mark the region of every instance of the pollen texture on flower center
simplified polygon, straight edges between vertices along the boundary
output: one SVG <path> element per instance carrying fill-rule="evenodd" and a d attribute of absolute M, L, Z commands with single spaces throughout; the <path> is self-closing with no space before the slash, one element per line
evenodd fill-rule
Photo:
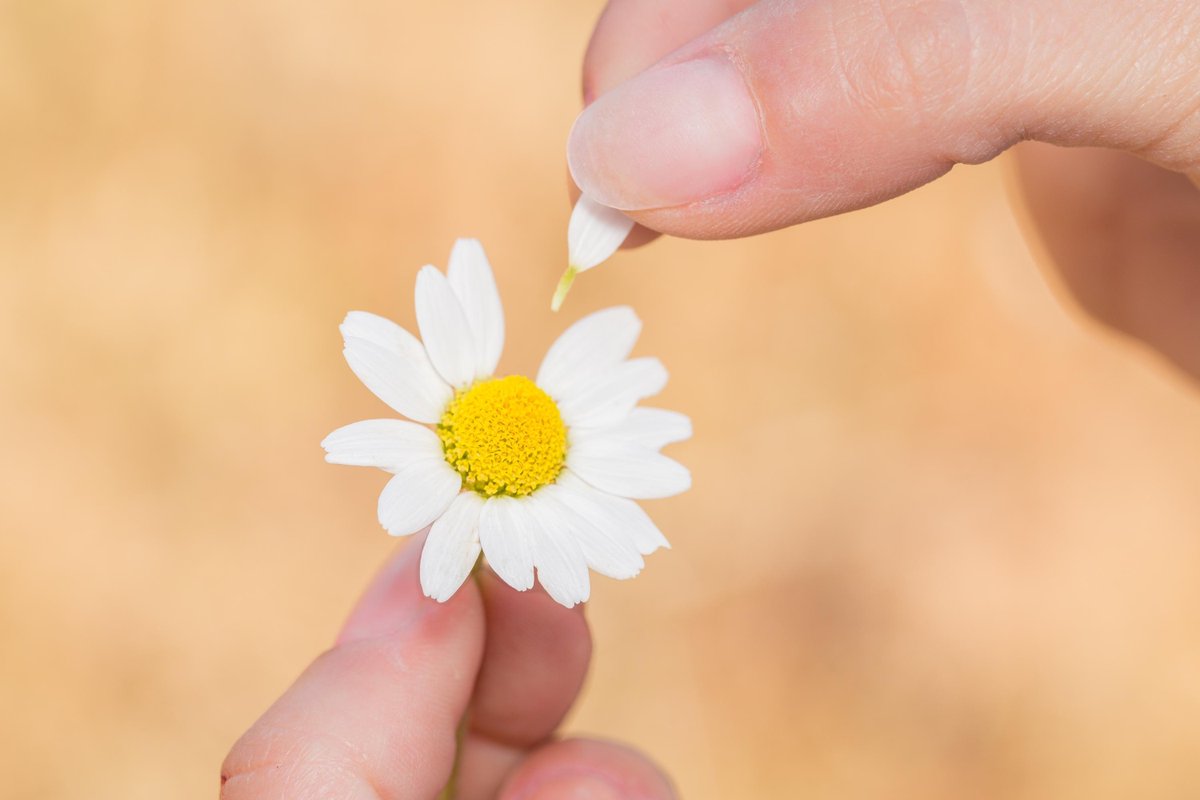
<path fill-rule="evenodd" d="M 566 428 L 555 402 L 530 379 L 515 375 L 502 378 L 484 380 L 457 394 L 448 406 L 437 427 L 447 461 L 462 477 L 465 486 L 484 496 L 506 495 L 524 496 L 554 481 L 562 469 L 566 450 Z"/>

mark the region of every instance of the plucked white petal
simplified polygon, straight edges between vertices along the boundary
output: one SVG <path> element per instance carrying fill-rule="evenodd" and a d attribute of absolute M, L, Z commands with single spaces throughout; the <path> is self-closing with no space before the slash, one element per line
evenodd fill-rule
<path fill-rule="evenodd" d="M 603 262 L 613 255 L 627 237 L 634 224 L 633 220 L 621 212 L 598 203 L 586 196 L 581 196 L 574 207 L 568 226 L 568 264 L 581 273 Z"/>
<path fill-rule="evenodd" d="M 516 590 L 523 591 L 530 589 L 534 583 L 534 564 L 533 543 L 536 536 L 536 524 L 523 500 L 512 497 L 498 496 L 486 500 L 479 521 L 479 538 L 486 559 L 497 575 Z"/>
<path fill-rule="evenodd" d="M 448 508 L 462 487 L 461 477 L 442 459 L 418 458 L 397 467 L 379 497 L 377 510 L 379 522 L 391 536 L 405 536 L 417 532 L 439 518 Z"/>
<path fill-rule="evenodd" d="M 452 397 L 452 391 L 433 367 L 421 342 L 394 322 L 367 312 L 351 311 L 340 326 L 344 338 L 344 355 L 348 364 L 357 377 L 380 399 L 400 414 L 420 422 L 433 423 L 439 420 L 446 405 Z"/>
<path fill-rule="evenodd" d="M 326 461 L 335 464 L 376 467 L 390 471 L 415 460 L 443 460 L 441 441 L 432 430 L 417 424 L 395 419 L 376 419 L 357 422 L 339 428 L 328 435 L 320 444 L 326 451 Z"/>
<path fill-rule="evenodd" d="M 487 378 L 494 373 L 502 351 L 505 334 L 503 310 L 493 273 L 481 243 L 475 239 L 461 238 L 456 241 L 450 254 L 447 273 L 448 282 L 461 304 L 474 340 L 476 361 L 475 379 Z"/>
<path fill-rule="evenodd" d="M 445 602 L 459 589 L 473 568 L 481 549 L 478 537 L 478 525 L 483 499 L 475 492 L 464 492 L 457 496 L 443 515 L 433 523 L 422 553 L 420 565 L 420 582 L 425 595 L 439 602 Z"/>
<path fill-rule="evenodd" d="M 456 388 L 463 388 L 472 382 L 476 373 L 475 342 L 461 303 L 444 275 L 433 266 L 425 266 L 419 272 L 416 279 L 415 300 L 417 322 L 425 348 L 434 367 L 446 382 Z"/>
<path fill-rule="evenodd" d="M 564 422 L 571 427 L 599 427 L 616 424 L 624 420 L 641 399 L 659 393 L 666 385 L 668 378 L 667 370 L 657 358 L 638 358 L 623 362 L 600 373 L 593 382 L 560 398 L 556 397 Z"/>
<path fill-rule="evenodd" d="M 591 500 L 592 506 L 589 512 L 597 525 L 626 532 L 640 554 L 648 555 L 660 548 L 670 548 L 670 544 L 648 515 L 635 501 L 603 492 L 591 486 L 568 470 L 563 470 L 555 484 Z"/>
<path fill-rule="evenodd" d="M 566 465 L 586 482 L 598 489 L 623 497 L 638 499 L 651 499 L 669 497 L 690 489 L 691 479 L 689 471 L 679 463 L 650 449 L 626 441 L 614 440 L 595 440 L 573 443 L 568 452 Z"/>
<path fill-rule="evenodd" d="M 566 528 L 576 539 L 589 567 L 599 573 L 615 579 L 628 579 L 636 576 L 645 564 L 627 529 L 603 517 L 603 510 L 598 507 L 589 496 L 561 485 L 550 485 L 539 491 L 539 498 L 559 506 L 558 510 Z"/>
<path fill-rule="evenodd" d="M 538 580 L 552 598 L 568 608 L 587 600 L 590 595 L 590 582 L 586 560 L 578 543 L 569 531 L 569 524 L 552 504 L 544 502 L 544 498 L 539 498 L 539 492 L 520 500 L 528 509 L 535 522 L 533 548 Z"/>
<path fill-rule="evenodd" d="M 608 426 L 587 428 L 576 427 L 572 429 L 572 441 L 579 442 L 591 439 L 617 439 L 629 441 L 653 450 L 659 450 L 666 445 L 688 439 L 692 434 L 692 424 L 687 416 L 677 412 L 658 408 L 636 407 L 621 421 Z"/>
<path fill-rule="evenodd" d="M 629 355 L 641 331 L 641 322 L 632 309 L 625 305 L 601 310 L 584 317 L 566 329 L 550 347 L 539 369 L 536 381 L 539 386 L 553 397 L 564 397 L 577 387 L 590 383 L 598 373 L 617 365 Z"/>

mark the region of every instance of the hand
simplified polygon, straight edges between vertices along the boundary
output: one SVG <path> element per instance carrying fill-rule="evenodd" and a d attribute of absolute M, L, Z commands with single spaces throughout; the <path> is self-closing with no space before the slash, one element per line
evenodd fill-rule
<path fill-rule="evenodd" d="M 1200 195 L 1189 180 L 1200 182 L 1200 4 L 1186 0 L 829 0 L 610 0 L 593 36 L 584 65 L 585 110 L 572 131 L 567 150 L 573 179 L 592 198 L 620 209 L 651 230 L 693 238 L 728 238 L 750 235 L 881 202 L 935 179 L 959 163 L 983 163 L 1024 138 L 1073 147 L 1103 147 L 1125 152 L 1022 146 L 1020 170 L 1030 209 L 1047 249 L 1083 306 L 1104 321 L 1151 344 L 1193 374 L 1200 375 Z"/>
<path fill-rule="evenodd" d="M 448 782 L 455 756 L 456 732 L 465 713 L 467 724 L 455 796 L 461 800 L 555 798 L 665 800 L 674 796 L 668 781 L 643 757 L 625 747 L 589 739 L 554 740 L 550 738 L 580 691 L 590 657 L 591 641 L 581 609 L 565 610 L 539 589 L 519 594 L 484 569 L 444 605 L 423 597 L 418 583 L 418 562 L 424 536 L 417 536 L 383 569 L 355 608 L 332 649 L 321 655 L 235 745 L 222 768 L 222 800 L 432 800 Z"/>

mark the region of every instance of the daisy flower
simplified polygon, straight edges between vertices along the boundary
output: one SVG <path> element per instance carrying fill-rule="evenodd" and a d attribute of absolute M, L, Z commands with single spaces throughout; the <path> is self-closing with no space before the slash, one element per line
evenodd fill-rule
<path fill-rule="evenodd" d="M 505 337 L 503 310 L 489 263 L 479 242 L 460 238 L 453 246 L 446 275 L 429 265 L 416 275 L 415 304 L 420 340 L 390 320 L 362 311 L 350 312 L 341 326 L 348 366 L 377 397 L 408 420 L 380 419 L 357 422 L 335 430 L 322 443 L 328 463 L 377 467 L 393 474 L 378 499 L 378 521 L 393 536 L 405 536 L 431 526 L 421 557 L 420 578 L 424 594 L 442 603 L 463 584 L 482 552 L 491 568 L 517 591 L 531 589 L 536 578 L 555 600 L 568 607 L 589 599 L 589 569 L 616 579 L 634 578 L 643 566 L 643 557 L 669 543 L 635 500 L 673 496 L 690 488 L 689 470 L 659 452 L 664 445 L 690 437 L 691 421 L 680 413 L 636 405 L 664 388 L 668 374 L 656 358 L 628 358 L 642 325 L 630 307 L 614 307 L 591 314 L 568 328 L 548 350 L 534 381 L 522 375 L 494 376 Z"/>

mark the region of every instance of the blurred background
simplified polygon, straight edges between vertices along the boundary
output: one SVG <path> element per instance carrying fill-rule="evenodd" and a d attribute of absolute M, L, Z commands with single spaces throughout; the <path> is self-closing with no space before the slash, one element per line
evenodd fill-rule
<path fill-rule="evenodd" d="M 662 762 L 687 798 L 1175 798 L 1200 796 L 1200 397 L 1181 375 L 1084 319 L 1035 263 L 1007 197 L 1007 162 L 964 170 L 889 205 L 743 242 L 662 241 L 580 278 L 561 316 L 546 307 L 565 257 L 564 139 L 579 105 L 579 65 L 599 0 L 432 3 L 269 0 L 0 0 L 0 773 L 13 800 L 212 798 L 226 748 L 329 641 L 362 586 L 395 545 L 374 521 L 384 474 L 325 465 L 317 442 L 335 426 L 385 412 L 342 362 L 337 324 L 348 309 L 368 309 L 413 326 L 412 281 L 421 264 L 443 262 L 456 235 L 481 237 L 494 264 L 510 322 L 504 371 L 531 371 L 555 334 L 585 311 L 631 302 L 647 322 L 638 353 L 660 355 L 674 376 L 659 403 L 692 414 L 697 436 L 671 453 L 693 468 L 695 490 L 649 508 L 674 544 L 630 584 L 597 579 L 589 609 L 598 648 L 589 686 L 567 730 L 630 740 Z"/>

